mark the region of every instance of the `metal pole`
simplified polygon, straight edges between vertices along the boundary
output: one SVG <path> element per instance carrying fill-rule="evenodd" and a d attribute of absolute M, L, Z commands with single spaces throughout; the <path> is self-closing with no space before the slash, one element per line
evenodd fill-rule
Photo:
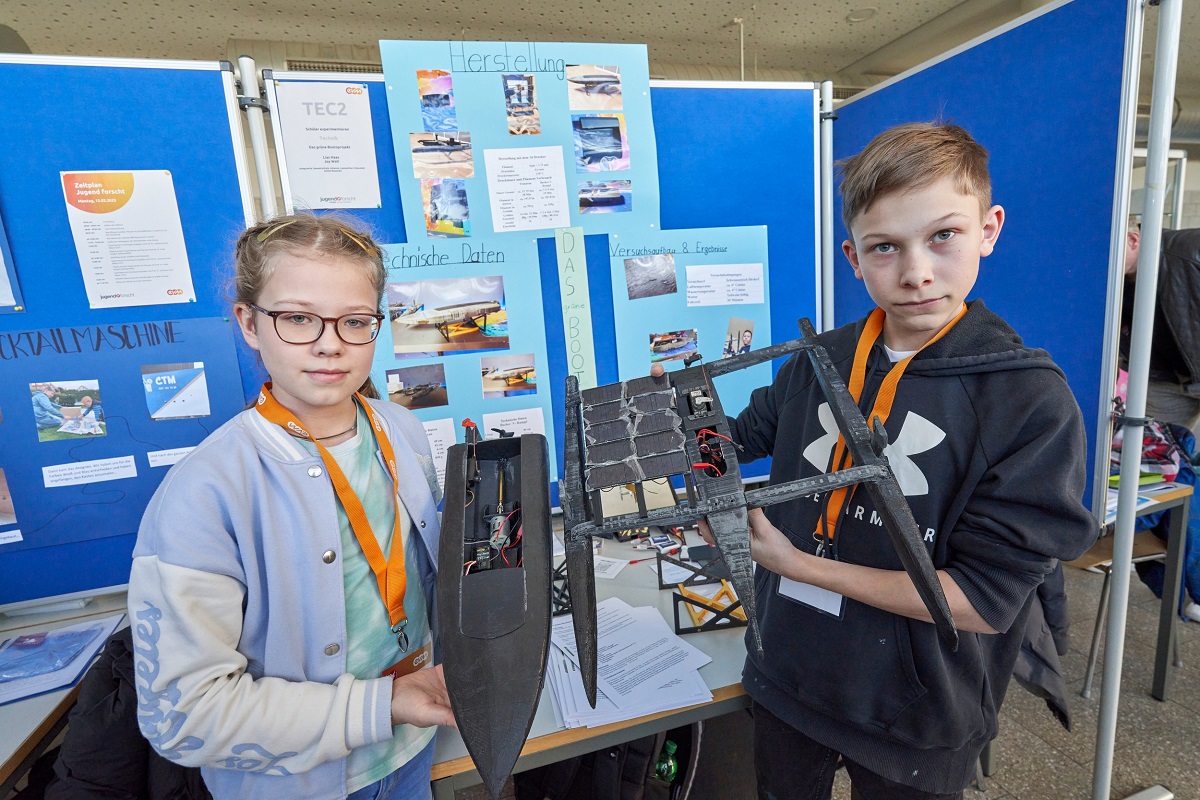
<path fill-rule="evenodd" d="M 1158 26 L 1142 222 L 1142 245 L 1139 252 L 1129 363 L 1129 381 L 1126 411 L 1129 420 L 1124 424 L 1118 505 L 1114 543 L 1104 669 L 1093 784 L 1093 800 L 1109 799 L 1127 615 L 1136 504 L 1148 376 L 1148 368 L 1156 296 L 1169 141 L 1177 66 L 1182 0 L 1161 0 Z M 1173 798 L 1173 794 L 1159 786 L 1138 794 L 1140 800 Z"/>
<path fill-rule="evenodd" d="M 1172 223 L 1171 228 L 1177 230 L 1184 226 L 1182 221 L 1185 185 L 1187 161 L 1186 151 L 1181 151 L 1176 162 L 1173 198 Z"/>
<path fill-rule="evenodd" d="M 1127 0 L 1126 41 L 1125 45 L 1114 184 L 1113 205 L 1110 233 L 1109 275 L 1106 290 L 1105 336 L 1102 345 L 1100 391 L 1097 401 L 1096 449 L 1094 453 L 1091 509 L 1096 519 L 1104 519 L 1107 500 L 1107 481 L 1099 478 L 1108 475 L 1110 467 L 1112 393 L 1117 381 L 1118 344 L 1121 322 L 1127 221 L 1130 214 L 1130 199 L 1134 158 L 1145 158 L 1145 149 L 1133 147 L 1135 141 L 1144 21 L 1143 0 Z"/>
<path fill-rule="evenodd" d="M 745 67 L 744 44 L 744 25 L 743 18 L 739 17 L 735 17 L 733 21 L 739 28 L 740 73 L 740 80 L 745 82 Z"/>
<path fill-rule="evenodd" d="M 260 196 L 260 207 L 263 219 L 269 219 L 277 214 L 273 175 L 270 168 L 261 88 L 253 57 L 242 55 L 238 60 L 242 91 L 241 103 L 247 119 Z"/>
<path fill-rule="evenodd" d="M 833 270 L 834 266 L 833 233 L 833 130 L 833 81 L 823 81 L 820 85 L 820 203 L 821 303 L 817 326 L 820 331 L 831 330 L 834 324 Z"/>

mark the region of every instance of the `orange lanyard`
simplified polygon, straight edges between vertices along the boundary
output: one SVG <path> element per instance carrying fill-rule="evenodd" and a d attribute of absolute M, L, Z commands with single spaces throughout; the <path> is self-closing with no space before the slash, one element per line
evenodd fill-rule
<path fill-rule="evenodd" d="M 292 435 L 312 441 L 316 446 L 333 484 L 336 495 L 350 522 L 351 527 L 376 578 L 383 602 L 388 611 L 390 623 L 402 650 L 407 650 L 408 638 L 404 630 L 407 620 L 403 602 L 406 589 L 406 576 L 398 497 L 398 479 L 394 451 L 379 419 L 362 396 L 356 393 L 355 398 L 371 419 L 377 441 L 382 452 L 393 482 L 392 500 L 395 514 L 391 542 L 390 560 L 385 558 L 379 543 L 370 526 L 365 508 L 334 458 L 320 442 L 316 441 L 291 413 L 276 401 L 271 393 L 271 383 L 267 382 L 262 387 L 256 406 L 259 413 L 270 422 L 282 426 Z"/>
<path fill-rule="evenodd" d="M 871 411 L 867 416 L 868 426 L 873 429 L 873 418 L 878 417 L 882 423 L 886 423 L 895 399 L 898 383 L 909 364 L 917 353 L 936 342 L 951 330 L 968 310 L 965 303 L 960 310 L 938 333 L 919 349 L 892 366 L 876 395 Z M 885 312 L 877 307 L 870 315 L 858 340 L 848 388 L 855 402 L 859 403 L 864 388 L 868 355 L 883 330 Z M 831 494 L 823 516 L 814 535 L 818 538 L 832 541 L 837 520 L 853 492 L 853 486 L 835 489 Z M 831 463 L 833 472 L 848 468 L 852 465 L 852 458 L 846 451 L 844 436 L 839 433 Z"/>

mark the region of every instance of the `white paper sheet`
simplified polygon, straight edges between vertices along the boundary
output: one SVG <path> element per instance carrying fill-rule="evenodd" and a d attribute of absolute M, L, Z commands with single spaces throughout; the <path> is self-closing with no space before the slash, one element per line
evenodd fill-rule
<path fill-rule="evenodd" d="M 45 488 L 49 488 L 136 477 L 137 473 L 135 461 L 132 455 L 113 458 L 48 466 L 42 468 Z"/>
<path fill-rule="evenodd" d="M 334 83 L 289 81 L 275 84 L 278 102 L 273 112 L 280 116 L 289 189 L 294 207 L 317 209 L 346 208 L 378 208 L 381 200 L 369 98 L 365 84 L 358 83 Z"/>
<path fill-rule="evenodd" d="M 697 669 L 710 662 L 711 658 L 676 635 L 668 626 L 656 609 L 648 607 L 634 608 L 618 598 L 610 598 L 597 604 L 597 633 L 598 686 L 620 709 L 641 703 L 669 678 Z M 572 659 L 577 659 L 572 621 L 569 617 L 562 617 L 552 623 L 552 641 Z"/>
<path fill-rule="evenodd" d="M 686 266 L 687 288 L 687 303 L 688 307 L 718 305 L 763 304 L 765 300 L 763 263 L 751 264 L 699 265 Z"/>
<path fill-rule="evenodd" d="M 146 452 L 149 464 L 152 468 L 170 466 L 176 463 L 196 447 L 193 446 Z"/>
<path fill-rule="evenodd" d="M 484 156 L 493 226 L 496 233 L 569 227 L 571 223 L 562 146 L 501 149 L 485 149 Z"/>
<path fill-rule="evenodd" d="M 445 486 L 445 478 L 448 447 L 456 443 L 456 432 L 453 418 L 440 418 L 442 419 L 427 420 L 423 422 L 424 431 L 429 443 L 439 486 Z"/>
<path fill-rule="evenodd" d="M 69 222 L 89 302 L 90 308 L 104 308 L 194 302 L 196 299 L 171 172 L 164 170 L 132 170 L 122 171 L 60 172 Z"/>
<path fill-rule="evenodd" d="M 628 564 L 627 559 L 619 559 L 602 556 L 598 556 L 594 561 L 595 578 L 614 579 Z"/>
<path fill-rule="evenodd" d="M 540 407 L 500 412 L 482 414 L 484 438 L 496 438 L 493 429 L 498 428 L 519 436 L 526 434 L 538 434 L 545 435 L 544 418 Z"/>
<path fill-rule="evenodd" d="M 547 680 L 551 687 L 556 721 L 563 727 L 572 728 L 584 726 L 595 727 L 663 711 L 680 708 L 712 701 L 712 694 L 699 674 L 694 670 L 671 676 L 655 687 L 651 695 L 640 705 L 622 708 L 613 703 L 600 688 L 597 692 L 597 701 L 594 709 L 588 704 L 580 671 L 573 661 L 559 648 L 552 646 L 547 668 Z"/>

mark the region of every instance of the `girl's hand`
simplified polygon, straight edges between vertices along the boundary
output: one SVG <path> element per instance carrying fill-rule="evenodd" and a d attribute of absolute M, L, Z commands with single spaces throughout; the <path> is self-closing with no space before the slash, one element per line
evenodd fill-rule
<path fill-rule="evenodd" d="M 392 688 L 391 713 L 393 725 L 409 724 L 419 727 L 429 727 L 436 725 L 457 727 L 450 703 L 444 677 L 443 668 L 440 664 L 430 669 L 425 669 L 406 675 L 394 678 Z"/>

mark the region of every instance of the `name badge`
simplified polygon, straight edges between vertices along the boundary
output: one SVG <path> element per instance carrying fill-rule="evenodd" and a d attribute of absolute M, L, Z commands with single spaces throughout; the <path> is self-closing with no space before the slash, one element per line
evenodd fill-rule
<path fill-rule="evenodd" d="M 821 612 L 841 619 L 844 613 L 845 599 L 843 595 L 819 587 L 780 576 L 778 590 L 778 594 L 791 600 L 801 603 Z"/>
<path fill-rule="evenodd" d="M 392 665 L 381 673 L 382 677 L 390 676 L 394 678 L 406 675 L 417 671 L 429 665 L 432 657 L 432 643 L 427 643 L 410 655 Z"/>

